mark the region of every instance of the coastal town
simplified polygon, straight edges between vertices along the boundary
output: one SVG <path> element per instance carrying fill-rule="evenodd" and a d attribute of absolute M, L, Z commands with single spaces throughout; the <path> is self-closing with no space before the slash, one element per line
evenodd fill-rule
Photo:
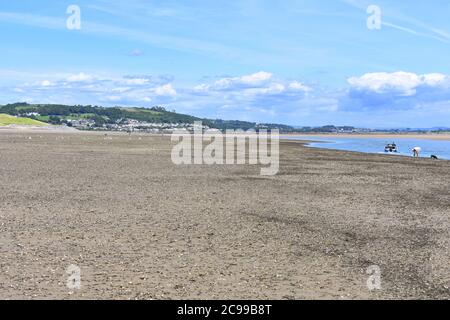
<path fill-rule="evenodd" d="M 99 131 L 140 132 L 145 133 L 168 134 L 180 129 L 190 131 L 194 131 L 194 122 L 202 122 L 203 130 L 217 130 L 224 133 L 226 129 L 245 130 L 277 129 L 282 133 L 360 133 L 371 132 L 371 129 L 343 126 L 327 125 L 318 127 L 308 126 L 294 126 L 272 123 L 263 123 L 233 120 L 211 119 L 200 118 L 167 110 L 160 106 L 145 108 L 118 107 L 106 108 L 98 106 L 64 105 L 31 104 L 21 102 L 0 106 L 0 114 L 6 114 L 13 117 L 39 121 L 46 125 L 67 126 L 78 130 Z"/>
<path fill-rule="evenodd" d="M 78 130 L 91 131 L 113 131 L 130 133 L 135 132 L 161 134 L 170 134 L 177 130 L 186 130 L 193 133 L 194 127 L 194 121 L 203 121 L 202 130 L 215 130 L 223 132 L 227 129 L 241 129 L 245 130 L 252 129 L 256 130 L 265 129 L 279 129 L 281 133 L 300 133 L 352 134 L 377 133 L 442 133 L 449 132 L 450 128 L 444 127 L 422 128 L 365 128 L 361 127 L 328 125 L 320 126 L 292 126 L 275 124 L 251 123 L 242 121 L 212 120 L 196 118 L 171 112 L 171 114 L 179 116 L 174 120 L 164 121 L 156 117 L 145 120 L 133 119 L 133 113 L 124 114 L 129 116 L 120 117 L 116 119 L 94 114 L 77 114 L 69 113 L 68 115 L 54 114 L 42 114 L 33 110 L 32 112 L 18 112 L 15 116 L 13 111 L 9 113 L 14 117 L 43 121 L 47 124 L 70 127 Z M 145 110 L 144 114 L 150 111 L 158 110 L 158 112 L 167 113 L 165 109 L 161 107 L 154 107 L 146 109 L 135 109 L 140 111 Z M 1 113 L 2 106 L 0 106 L 0 115 Z M 133 110 L 133 108 L 129 108 L 126 110 Z M 70 106 L 63 106 L 69 109 Z"/>
<path fill-rule="evenodd" d="M 194 124 L 190 123 L 152 123 L 140 121 L 132 119 L 120 119 L 116 121 L 116 123 L 111 124 L 109 123 L 98 126 L 94 120 L 90 119 L 82 119 L 78 120 L 66 120 L 68 122 L 61 124 L 81 130 L 110 131 L 129 132 L 140 132 L 160 134 L 168 134 L 172 133 L 176 130 L 181 130 L 194 131 Z M 205 130 L 209 130 L 210 128 L 204 125 L 202 129 Z"/>

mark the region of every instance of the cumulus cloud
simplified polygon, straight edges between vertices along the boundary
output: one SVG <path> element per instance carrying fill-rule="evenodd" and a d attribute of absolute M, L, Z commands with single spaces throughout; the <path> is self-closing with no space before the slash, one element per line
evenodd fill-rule
<path fill-rule="evenodd" d="M 272 73 L 261 71 L 253 74 L 236 77 L 224 77 L 210 84 L 201 84 L 194 87 L 194 90 L 198 92 L 215 92 L 226 91 L 249 94 L 274 94 L 289 91 L 309 92 L 312 89 L 297 81 L 290 83 L 284 80 L 274 78 Z"/>
<path fill-rule="evenodd" d="M 127 79 L 124 79 L 124 83 L 128 85 L 139 85 L 137 86 L 145 85 L 150 83 L 150 79 L 144 78 L 131 78 Z"/>
<path fill-rule="evenodd" d="M 407 72 L 399 71 L 391 73 L 382 72 L 365 74 L 359 77 L 352 77 L 348 79 L 349 88 L 341 98 L 340 105 L 340 110 L 349 110 L 363 112 L 367 112 L 375 110 L 410 110 L 425 109 L 429 108 L 430 111 L 437 106 L 443 111 L 450 111 L 449 103 L 450 97 L 450 76 L 440 73 L 418 74 Z"/>
<path fill-rule="evenodd" d="M 128 75 L 121 77 L 98 75 L 81 72 L 64 76 L 58 79 L 52 80 L 51 85 L 42 80 L 26 87 L 15 87 L 26 90 L 23 92 L 15 91 L 18 102 L 25 93 L 38 101 L 43 102 L 76 104 L 123 105 L 135 106 L 162 105 L 186 113 L 213 118 L 240 119 L 271 122 L 281 121 L 280 117 L 287 116 L 293 118 L 303 116 L 314 110 L 321 112 L 334 112 L 337 104 L 335 100 L 315 97 L 313 89 L 299 80 L 288 80 L 277 77 L 271 73 L 264 71 L 260 71 L 255 73 L 217 78 L 206 83 L 187 85 L 178 88 L 174 85 L 172 76 Z"/>
<path fill-rule="evenodd" d="M 118 104 L 140 106 L 153 102 L 156 104 L 163 104 L 167 103 L 176 96 L 177 92 L 171 83 L 173 77 L 165 75 L 161 76 L 137 75 L 138 76 L 129 75 L 121 77 L 90 74 L 81 72 L 52 78 L 52 81 L 45 79 L 16 86 L 10 89 L 10 91 L 17 101 L 24 101 L 24 94 L 28 97 L 32 97 L 34 101 L 39 101 L 45 103 L 91 104 L 102 104 L 107 105 Z"/>
<path fill-rule="evenodd" d="M 297 81 L 294 81 L 289 84 L 289 89 L 296 91 L 301 91 L 308 92 L 312 90 L 311 88 Z"/>
<path fill-rule="evenodd" d="M 193 86 L 191 90 L 183 90 L 176 104 L 178 110 L 180 106 L 187 112 L 202 112 L 201 116 L 234 119 L 238 119 L 269 122 L 280 121 L 280 118 L 289 117 L 289 122 L 302 116 L 312 110 L 335 110 L 337 103 L 328 99 L 316 100 L 313 89 L 299 80 L 289 80 L 278 77 L 266 71 L 262 71 L 246 75 L 224 77 Z"/>
<path fill-rule="evenodd" d="M 272 73 L 264 72 L 265 71 L 261 71 L 250 75 L 246 75 L 239 78 L 237 79 L 241 82 L 251 84 L 260 83 L 264 81 L 270 80 L 272 77 L 273 76 Z"/>
<path fill-rule="evenodd" d="M 87 82 L 92 81 L 95 79 L 94 76 L 80 72 L 82 73 L 74 74 L 73 74 L 66 78 L 68 82 Z"/>
<path fill-rule="evenodd" d="M 9 89 L 3 88 L 8 101 L 32 101 L 44 103 L 53 103 L 139 106 L 162 105 L 178 111 L 203 117 L 246 120 L 252 121 L 310 125 L 327 124 L 331 123 L 370 126 L 372 119 L 379 122 L 380 118 L 389 117 L 391 124 L 401 122 L 401 119 L 428 119 L 431 124 L 433 119 L 450 119 L 450 76 L 440 73 L 418 74 L 400 71 L 391 73 L 379 72 L 350 77 L 346 87 L 327 91 L 317 85 L 307 85 L 299 79 L 285 79 L 268 72 L 261 71 L 252 74 L 214 78 L 202 83 L 179 86 L 175 85 L 173 76 L 168 75 L 156 76 L 149 75 L 101 76 L 97 74 L 78 73 L 53 76 L 43 75 L 41 79 L 19 85 L 13 84 Z"/>
<path fill-rule="evenodd" d="M 246 88 L 259 87 L 268 82 L 272 77 L 272 73 L 261 71 L 256 73 L 248 75 L 237 77 L 225 77 L 218 80 L 211 84 L 201 84 L 195 88 L 201 91 L 214 90 L 231 90 L 239 88 Z"/>
<path fill-rule="evenodd" d="M 414 96 L 417 92 L 417 88 L 422 86 L 435 87 L 446 85 L 447 87 L 449 83 L 449 77 L 443 74 L 436 73 L 419 75 L 418 74 L 400 71 L 392 73 L 381 72 L 379 73 L 369 73 L 359 77 L 352 77 L 347 80 L 353 90 L 362 90 L 371 91 L 380 94 L 388 93 L 389 94 L 398 94 L 402 96 Z"/>
<path fill-rule="evenodd" d="M 52 86 L 52 83 L 48 80 L 42 80 L 44 81 L 40 82 L 40 85 L 43 87 L 48 87 Z"/>
<path fill-rule="evenodd" d="M 173 82 L 175 78 L 171 75 L 155 75 L 157 76 L 142 74 L 144 75 L 126 75 L 121 78 L 126 80 L 124 81 L 127 82 L 131 84 L 152 84 L 156 85 L 157 84 L 162 85 Z"/>
<path fill-rule="evenodd" d="M 155 91 L 156 95 L 161 96 L 176 96 L 177 94 L 176 90 L 173 88 L 171 84 L 167 84 L 156 88 Z"/>

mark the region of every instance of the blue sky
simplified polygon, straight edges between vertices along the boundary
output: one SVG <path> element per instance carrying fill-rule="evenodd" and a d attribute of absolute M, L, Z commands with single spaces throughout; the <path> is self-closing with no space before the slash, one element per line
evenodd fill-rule
<path fill-rule="evenodd" d="M 428 1 L 344 0 L 313 0 L 165 1 L 139 0 L 117 1 L 111 0 L 69 1 L 26 0 L 14 1 L 0 0 L 0 28 L 2 46 L 0 52 L 0 103 L 17 102 L 137 106 L 150 107 L 158 104 L 180 112 L 206 117 L 304 125 L 320 125 L 331 124 L 376 127 L 417 127 L 450 126 L 450 19 L 450 2 L 441 0 Z M 68 5 L 79 6 L 81 14 L 81 29 L 67 29 Z M 367 12 L 369 5 L 376 5 L 380 12 L 380 29 L 370 30 L 366 20 L 372 21 L 373 11 Z"/>

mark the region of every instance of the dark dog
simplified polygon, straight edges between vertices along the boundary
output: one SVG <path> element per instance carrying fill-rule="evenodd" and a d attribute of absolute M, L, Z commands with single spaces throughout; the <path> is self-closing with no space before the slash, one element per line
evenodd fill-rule
<path fill-rule="evenodd" d="M 435 155 L 431 155 L 431 159 L 438 160 L 438 157 Z"/>

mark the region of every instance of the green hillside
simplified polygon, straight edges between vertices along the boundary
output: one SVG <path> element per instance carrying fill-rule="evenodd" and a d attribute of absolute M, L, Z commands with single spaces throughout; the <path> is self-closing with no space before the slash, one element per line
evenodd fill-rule
<path fill-rule="evenodd" d="M 6 114 L 0 114 L 0 126 L 15 125 L 21 125 L 40 126 L 44 126 L 49 124 L 43 122 L 28 118 L 17 117 Z"/>
<path fill-rule="evenodd" d="M 169 111 L 162 107 L 142 108 L 116 107 L 104 107 L 88 105 L 87 106 L 77 105 L 72 106 L 68 105 L 50 104 L 29 104 L 24 102 L 0 106 L 0 113 L 16 116 L 25 117 L 39 121 L 33 123 L 40 123 L 44 122 L 52 124 L 57 124 L 68 123 L 68 120 L 90 119 L 94 121 L 96 126 L 102 127 L 105 124 L 114 124 L 119 122 L 124 119 L 131 119 L 143 122 L 172 124 L 183 123 L 192 123 L 195 121 L 201 121 L 210 128 L 214 128 L 222 130 L 229 129 L 241 129 L 246 130 L 261 127 L 270 129 L 277 128 L 284 132 L 291 132 L 295 129 L 287 125 L 269 124 L 258 125 L 257 123 L 251 122 L 232 120 L 206 119 L 178 113 L 174 111 Z"/>

